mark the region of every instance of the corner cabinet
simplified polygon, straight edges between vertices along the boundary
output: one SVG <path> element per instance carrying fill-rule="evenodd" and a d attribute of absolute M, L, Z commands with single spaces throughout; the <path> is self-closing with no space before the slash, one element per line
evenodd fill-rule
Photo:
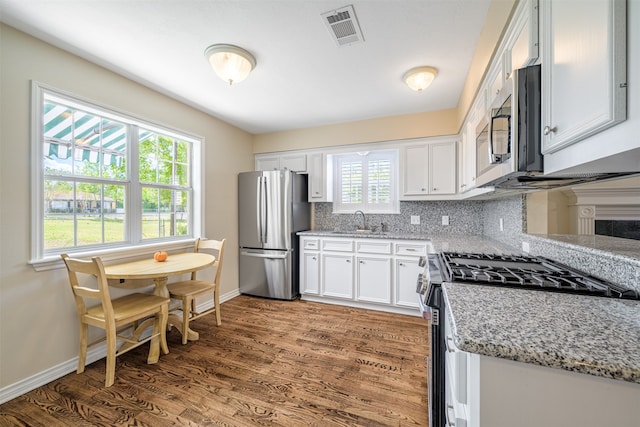
<path fill-rule="evenodd" d="M 440 142 L 425 142 L 402 146 L 400 153 L 401 188 L 400 200 L 426 200 L 434 198 L 427 196 L 456 194 L 456 176 L 457 172 L 456 163 L 456 147 L 457 141 L 453 140 Z"/>
<path fill-rule="evenodd" d="M 542 152 L 546 154 L 555 152 L 614 125 L 626 119 L 626 2 L 622 0 L 580 2 L 578 8 L 574 2 L 540 1 L 542 29 L 542 77 L 543 81 L 542 98 L 543 129 Z"/>
<path fill-rule="evenodd" d="M 364 238 L 360 239 L 311 236 L 301 236 L 300 243 L 302 250 L 300 258 L 300 290 L 302 299 L 413 315 L 419 315 L 416 291 L 416 280 L 420 271 L 419 258 L 427 254 L 430 244 L 424 241 L 401 241 L 376 238 Z"/>

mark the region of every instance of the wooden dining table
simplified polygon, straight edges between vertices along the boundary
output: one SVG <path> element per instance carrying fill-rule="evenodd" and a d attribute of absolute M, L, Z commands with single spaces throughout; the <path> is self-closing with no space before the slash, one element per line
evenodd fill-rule
<path fill-rule="evenodd" d="M 166 261 L 160 262 L 150 259 L 122 263 L 104 266 L 105 274 L 110 286 L 127 289 L 131 289 L 149 286 L 151 280 L 155 286 L 153 294 L 168 298 L 170 295 L 166 285 L 170 276 L 185 274 L 200 270 L 213 265 L 216 259 L 214 255 L 203 253 L 191 253 L 170 254 Z M 168 325 L 172 325 L 182 329 L 182 316 L 169 312 Z M 146 328 L 153 324 L 153 318 L 139 324 L 134 334 L 134 338 L 139 338 Z M 156 363 L 159 357 L 160 350 L 158 345 L 150 350 L 148 363 Z M 190 341 L 199 340 L 199 334 L 189 328 L 187 336 Z M 168 353 L 168 349 L 163 349 L 164 353 Z"/>

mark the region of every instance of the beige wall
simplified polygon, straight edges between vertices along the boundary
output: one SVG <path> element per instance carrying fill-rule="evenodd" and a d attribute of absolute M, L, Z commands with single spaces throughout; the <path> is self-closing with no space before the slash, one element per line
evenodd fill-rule
<path fill-rule="evenodd" d="M 473 58 L 457 108 L 432 112 L 388 117 L 346 123 L 256 135 L 254 139 L 254 154 L 262 153 L 336 146 L 354 144 L 458 134 L 461 126 L 472 103 L 506 25 L 516 4 L 516 0 L 493 0 Z"/>
<path fill-rule="evenodd" d="M 533 234 L 570 234 L 570 208 L 571 200 L 568 194 L 560 190 L 551 190 L 529 193 L 526 197 L 526 204 L 527 226 L 525 232 Z"/>
<path fill-rule="evenodd" d="M 0 389 L 69 361 L 77 355 L 77 329 L 75 309 L 64 268 L 37 273 L 28 263 L 30 251 L 30 142 L 29 138 L 30 108 L 30 80 L 34 80 L 117 109 L 200 136 L 205 137 L 205 230 L 208 237 L 227 237 L 229 250 L 226 256 L 222 282 L 222 294 L 237 289 L 238 283 L 237 253 L 232 249 L 237 246 L 237 199 L 236 176 L 239 171 L 253 170 L 252 135 L 194 109 L 7 26 L 0 25 L 0 143 L 2 155 L 0 159 L 0 299 Z"/>

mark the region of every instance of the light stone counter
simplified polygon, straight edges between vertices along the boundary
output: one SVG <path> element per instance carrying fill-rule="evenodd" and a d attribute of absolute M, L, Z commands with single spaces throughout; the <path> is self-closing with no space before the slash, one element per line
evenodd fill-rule
<path fill-rule="evenodd" d="M 452 328 L 455 344 L 463 351 L 556 368 L 636 383 L 640 383 L 640 301 L 635 301 L 549 292 L 465 284 L 445 283 L 443 287 L 447 306 L 453 322 Z"/>
<path fill-rule="evenodd" d="M 490 238 L 479 235 L 453 234 L 440 234 L 400 233 L 393 232 L 377 233 L 338 232 L 334 231 L 317 230 L 312 230 L 297 233 L 298 235 L 303 236 L 334 237 L 339 238 L 364 238 L 398 240 L 416 240 L 431 241 L 436 252 L 447 251 L 473 252 L 492 253 L 521 253 L 516 249 L 504 244 Z"/>

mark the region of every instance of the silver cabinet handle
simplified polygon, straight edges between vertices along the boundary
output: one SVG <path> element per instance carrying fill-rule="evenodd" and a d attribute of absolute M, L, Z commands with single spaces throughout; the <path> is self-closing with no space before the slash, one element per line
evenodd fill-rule
<path fill-rule="evenodd" d="M 346 260 L 347 263 L 351 263 L 351 260 L 349 259 Z"/>
<path fill-rule="evenodd" d="M 314 256 L 313 258 L 312 256 L 312 260 L 314 260 L 314 261 L 318 259 Z"/>
<path fill-rule="evenodd" d="M 399 262 L 399 266 L 405 266 L 405 264 L 401 262 L 400 264 Z"/>
<path fill-rule="evenodd" d="M 426 191 L 426 188 L 421 188 L 421 191 L 424 192 Z"/>
<path fill-rule="evenodd" d="M 544 135 L 548 135 L 551 133 L 556 133 L 557 131 L 557 127 L 555 127 L 545 126 L 543 130 Z"/>
<path fill-rule="evenodd" d="M 359 262 L 360 264 L 364 264 L 366 263 L 362 260 L 360 260 Z"/>

